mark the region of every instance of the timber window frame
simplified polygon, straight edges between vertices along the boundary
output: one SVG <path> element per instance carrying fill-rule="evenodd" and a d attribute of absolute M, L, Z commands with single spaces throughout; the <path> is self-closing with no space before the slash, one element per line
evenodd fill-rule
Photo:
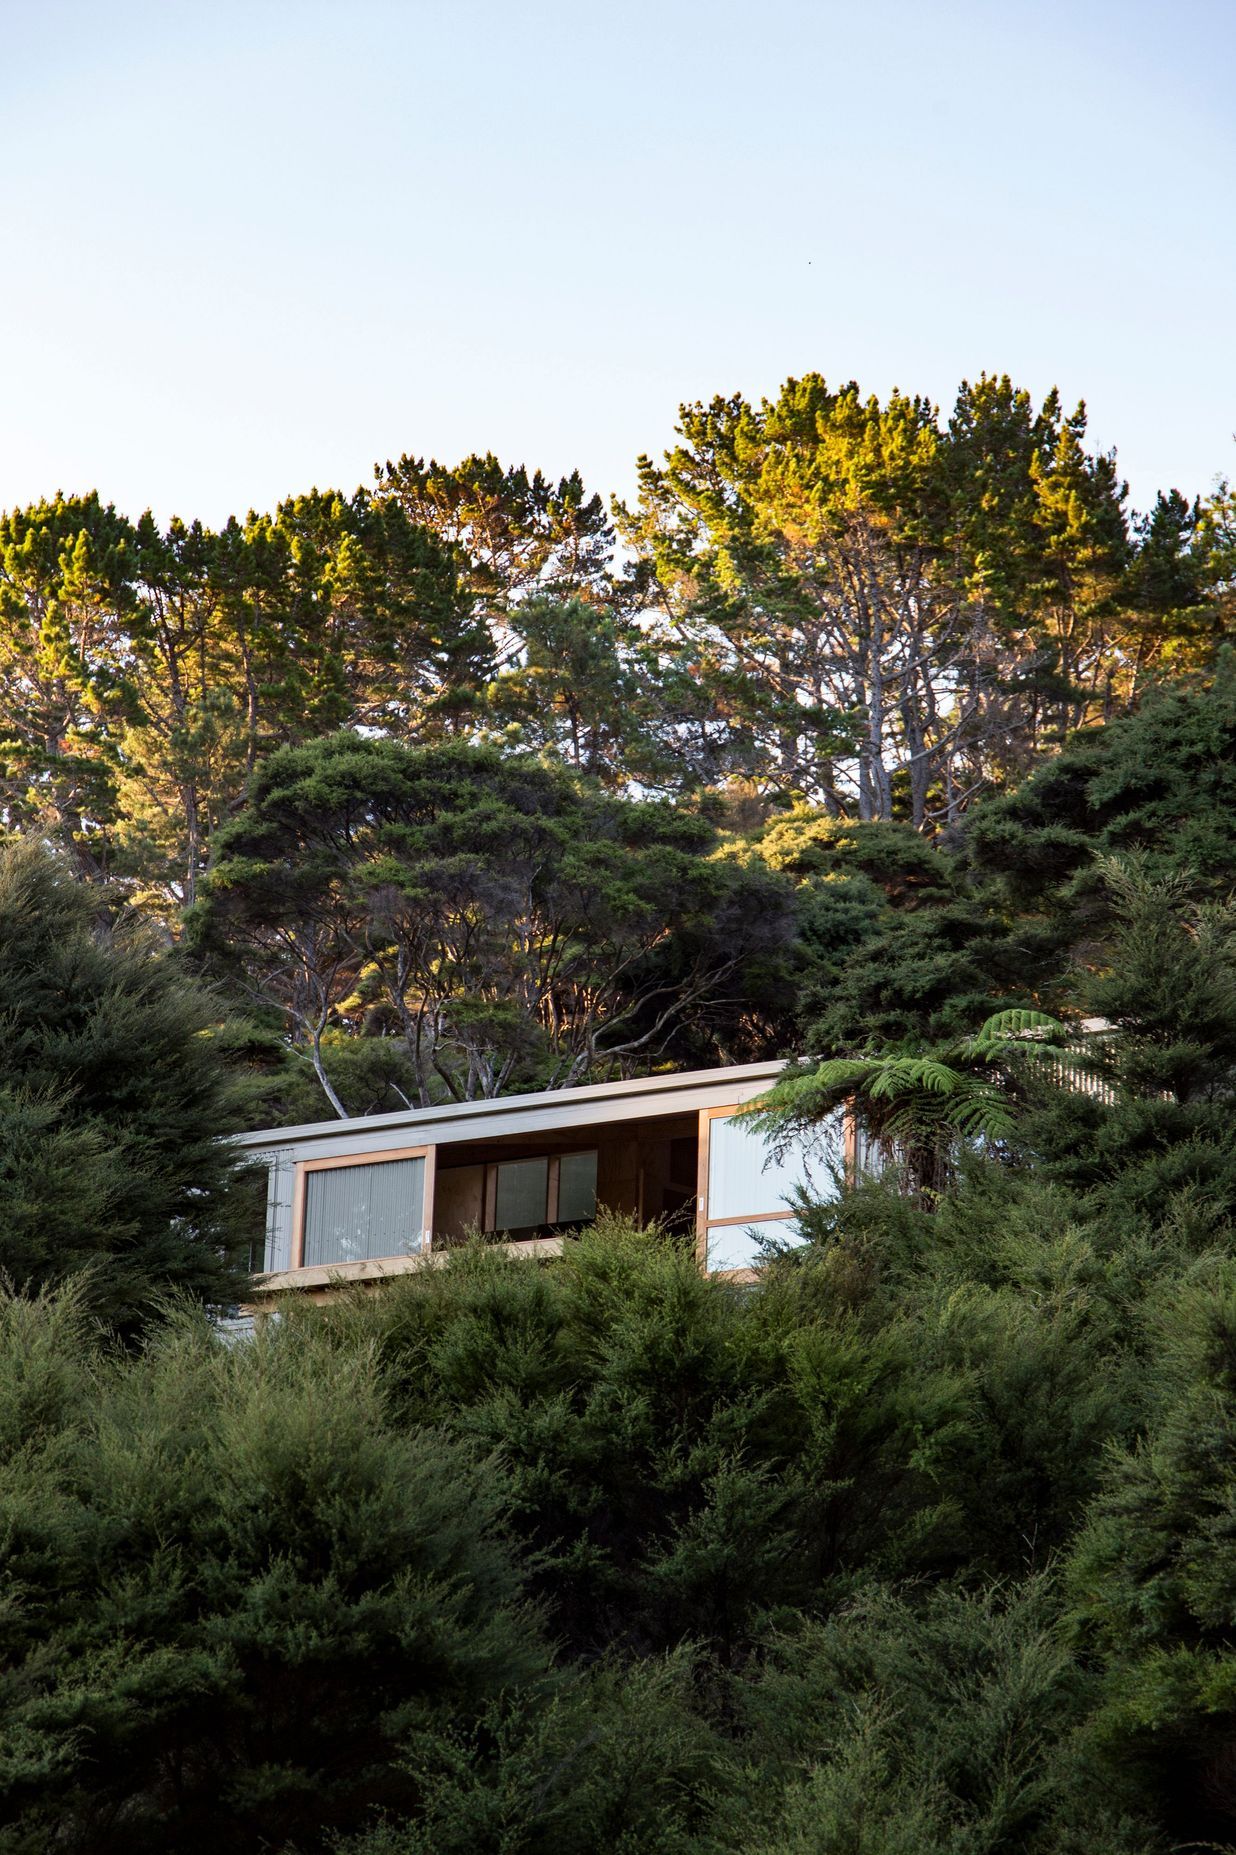
<path fill-rule="evenodd" d="M 595 1220 L 597 1210 L 596 1183 L 599 1148 L 571 1148 L 551 1149 L 514 1158 L 491 1158 L 475 1162 L 483 1169 L 483 1201 L 481 1234 L 491 1238 L 513 1230 L 554 1231 L 560 1227 L 585 1225 Z M 528 1224 L 516 1224 L 500 1219 L 498 1213 L 499 1175 L 504 1167 L 545 1165 L 545 1215 Z M 588 1214 L 563 1219 L 561 1215 L 562 1162 L 583 1158 L 592 1159 L 592 1210 Z"/>
<path fill-rule="evenodd" d="M 293 1184 L 290 1270 L 299 1271 L 306 1267 L 304 1256 L 308 1174 L 343 1168 L 359 1169 L 372 1165 L 417 1159 L 424 1161 L 419 1254 L 426 1254 L 432 1249 L 432 1237 L 437 1147 L 432 1145 L 418 1145 L 297 1162 Z M 392 1251 L 389 1256 L 363 1259 L 372 1262 L 385 1261 L 408 1255 L 408 1251 Z M 347 1266 L 341 1262 L 317 1266 L 329 1268 Z"/>
<path fill-rule="evenodd" d="M 789 1208 L 776 1211 L 754 1211 L 743 1215 L 711 1216 L 711 1129 L 713 1120 L 728 1120 L 752 1103 L 743 1101 L 699 1110 L 698 1170 L 697 1183 L 697 1223 L 695 1257 L 702 1273 L 708 1274 L 708 1244 L 710 1231 L 737 1227 L 744 1228 L 769 1222 L 792 1222 L 795 1214 Z M 711 1272 L 754 1278 L 753 1270 L 743 1269 L 734 1271 L 724 1270 Z"/>
<path fill-rule="evenodd" d="M 599 1148 L 594 1147 L 551 1150 L 517 1159 L 499 1159 L 486 1162 L 485 1187 L 485 1219 L 484 1234 L 491 1236 L 518 1229 L 553 1229 L 566 1225 L 574 1226 L 594 1222 L 597 1209 L 596 1186 Z M 529 1224 L 515 1224 L 501 1219 L 498 1214 L 499 1176 L 504 1167 L 542 1165 L 546 1168 L 545 1195 L 545 1215 Z M 561 1214 L 562 1163 L 574 1159 L 592 1159 L 592 1208 L 590 1213 L 564 1219 Z"/>

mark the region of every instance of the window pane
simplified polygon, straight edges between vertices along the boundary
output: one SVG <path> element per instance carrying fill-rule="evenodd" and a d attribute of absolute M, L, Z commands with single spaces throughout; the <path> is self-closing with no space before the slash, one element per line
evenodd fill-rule
<path fill-rule="evenodd" d="M 558 1221 L 562 1223 L 591 1221 L 596 1213 L 597 1157 L 596 1151 L 562 1155 L 559 1165 Z"/>
<path fill-rule="evenodd" d="M 422 1247 L 424 1159 L 420 1158 L 325 1169 L 306 1174 L 304 1265 L 313 1266 L 418 1253 Z"/>
<path fill-rule="evenodd" d="M 804 1241 L 794 1219 L 768 1219 L 748 1225 L 714 1226 L 709 1229 L 707 1243 L 707 1267 L 709 1272 L 759 1266 L 763 1259 L 760 1248 L 760 1239 L 769 1239 L 777 1243 L 797 1245 Z"/>
<path fill-rule="evenodd" d="M 545 1224 L 547 1212 L 548 1159 L 543 1157 L 499 1164 L 497 1168 L 495 1211 L 495 1230 L 512 1231 Z"/>
<path fill-rule="evenodd" d="M 837 1194 L 829 1166 L 840 1165 L 843 1155 L 843 1123 L 840 1113 L 815 1131 L 808 1151 L 792 1148 L 780 1159 L 774 1157 L 770 1145 L 747 1124 L 729 1117 L 712 1119 L 709 1131 L 709 1218 L 757 1217 L 789 1207 L 790 1193 L 799 1185 L 806 1185 L 814 1195 L 828 1200 Z"/>

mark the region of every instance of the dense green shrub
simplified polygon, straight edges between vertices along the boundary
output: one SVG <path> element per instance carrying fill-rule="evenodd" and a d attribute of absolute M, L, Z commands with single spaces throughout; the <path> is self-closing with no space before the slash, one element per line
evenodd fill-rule
<path fill-rule="evenodd" d="M 557 1632 L 580 1654 L 620 1643 L 643 1654 L 699 1641 L 727 1662 L 749 1656 L 761 1618 L 779 1606 L 830 1603 L 872 1558 L 930 1557 L 938 1499 L 928 1458 L 957 1415 L 960 1389 L 947 1369 L 922 1364 L 917 1326 L 910 1316 L 865 1320 L 828 1267 L 752 1294 L 700 1276 L 689 1248 L 610 1220 L 572 1246 L 560 1266 L 542 1272 L 483 1248 L 459 1257 L 448 1271 L 401 1280 L 379 1301 L 328 1315 L 341 1344 L 355 1344 L 353 1325 L 377 1337 L 399 1406 L 410 1421 L 448 1424 L 485 1451 L 499 1451 L 512 1476 L 514 1515 Z"/>
<path fill-rule="evenodd" d="M 101 893 L 77 883 L 61 861 L 36 842 L 0 846 L 0 1269 L 15 1283 L 40 1285 L 96 1264 L 89 1291 L 94 1307 L 126 1334 L 139 1329 L 158 1296 L 174 1289 L 223 1304 L 235 1298 L 245 1278 L 242 1220 L 247 1209 L 237 1159 L 220 1137 L 244 1124 L 250 1102 L 208 1031 L 218 1013 L 148 931 L 116 917 Z"/>
<path fill-rule="evenodd" d="M 150 1848 L 325 1851 L 342 1835 L 350 1855 L 674 1850 L 679 1855 L 866 1848 L 1149 1850 L 1158 1797 L 1151 1783 L 1098 1807 L 1087 1774 L 1107 1756 L 1093 1723 L 1108 1691 L 1074 1656 L 1049 1567 L 1100 1495 L 1112 1441 L 1132 1439 L 1161 1394 L 1144 1365 L 1171 1269 L 1151 1282 L 1134 1342 L 1123 1332 L 1135 1283 L 1078 1232 L 1057 1227 L 1058 1199 L 978 1174 L 932 1219 L 879 1186 L 820 1216 L 810 1248 L 774 1264 L 754 1292 L 703 1279 L 665 1237 L 610 1225 L 543 1267 L 480 1249 L 331 1310 L 293 1309 L 247 1344 L 226 1346 L 197 1315 L 173 1314 L 135 1357 L 107 1352 L 79 1294 L 7 1299 L 0 1322 L 0 1714 L 6 1855 L 61 1845 L 99 1855 Z"/>
<path fill-rule="evenodd" d="M 417 1775 L 399 1764 L 398 1746 L 435 1720 L 465 1729 L 509 1690 L 543 1677 L 548 1663 L 535 1618 L 520 1597 L 519 1569 L 499 1530 L 507 1489 L 500 1469 L 439 1432 L 390 1424 L 372 1348 L 326 1349 L 311 1331 L 267 1330 L 246 1346 L 227 1348 L 199 1317 L 176 1317 L 136 1360 L 109 1358 L 92 1337 L 80 1302 L 69 1292 L 56 1299 L 7 1299 L 0 1308 L 0 1518 L 6 1598 L 0 1617 L 6 1756 L 0 1849 L 22 1855 L 61 1846 L 85 1853 L 315 1847 L 378 1805 L 416 1806 Z"/>
<path fill-rule="evenodd" d="M 767 1665 L 741 1696 L 749 1773 L 736 1847 L 745 1855 L 995 1855 L 1014 1848 L 1025 1855 L 1135 1855 L 1157 1846 L 1147 1832 L 1092 1786 L 1090 1773 L 1076 1743 L 1076 1729 L 1086 1716 L 1092 1683 L 1071 1657 L 1053 1584 L 1034 1576 L 1020 1585 L 975 1591 L 947 1587 L 906 1597 L 876 1586 L 828 1622 L 804 1625 L 774 1643 Z"/>
<path fill-rule="evenodd" d="M 1146 1430 L 1114 1457 L 1071 1557 L 1069 1575 L 1082 1647 L 1104 1670 L 1103 1700 L 1090 1731 L 1106 1762 L 1106 1781 L 1120 1795 L 1151 1798 L 1175 1840 L 1230 1846 L 1236 1829 L 1236 1575 L 1232 1517 L 1236 1504 L 1236 1272 L 1230 1254 L 1210 1254 L 1157 1307 L 1159 1405 Z"/>

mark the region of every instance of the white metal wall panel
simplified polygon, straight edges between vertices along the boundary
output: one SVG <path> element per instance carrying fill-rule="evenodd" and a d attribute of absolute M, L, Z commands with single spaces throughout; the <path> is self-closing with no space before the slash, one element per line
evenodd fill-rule
<path fill-rule="evenodd" d="M 267 1273 L 290 1269 L 293 1206 L 294 1164 L 290 1150 L 282 1149 L 264 1155 L 269 1165 L 268 1180 L 264 1269 Z"/>
<path fill-rule="evenodd" d="M 836 1189 L 830 1171 L 843 1163 L 844 1136 L 841 1115 L 820 1129 L 809 1145 L 791 1145 L 778 1157 L 768 1140 L 745 1123 L 730 1117 L 716 1117 L 710 1123 L 708 1218 L 759 1217 L 790 1209 L 795 1189 L 809 1185 L 815 1196 L 833 1196 Z"/>

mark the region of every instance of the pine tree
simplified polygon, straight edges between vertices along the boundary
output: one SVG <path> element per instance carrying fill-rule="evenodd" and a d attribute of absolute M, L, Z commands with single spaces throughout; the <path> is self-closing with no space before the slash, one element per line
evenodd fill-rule
<path fill-rule="evenodd" d="M 17 842 L 0 850 L 0 1035 L 4 1056 L 0 1101 L 0 1264 L 10 1281 L 27 1290 L 89 1267 L 90 1306 L 126 1337 L 137 1333 L 160 1297 L 177 1290 L 214 1304 L 235 1301 L 246 1275 L 250 1193 L 223 1136 L 243 1125 L 248 1099 L 208 1034 L 218 1012 L 145 930 L 112 916 L 103 897 L 76 881 L 62 862 L 38 844 Z"/>

